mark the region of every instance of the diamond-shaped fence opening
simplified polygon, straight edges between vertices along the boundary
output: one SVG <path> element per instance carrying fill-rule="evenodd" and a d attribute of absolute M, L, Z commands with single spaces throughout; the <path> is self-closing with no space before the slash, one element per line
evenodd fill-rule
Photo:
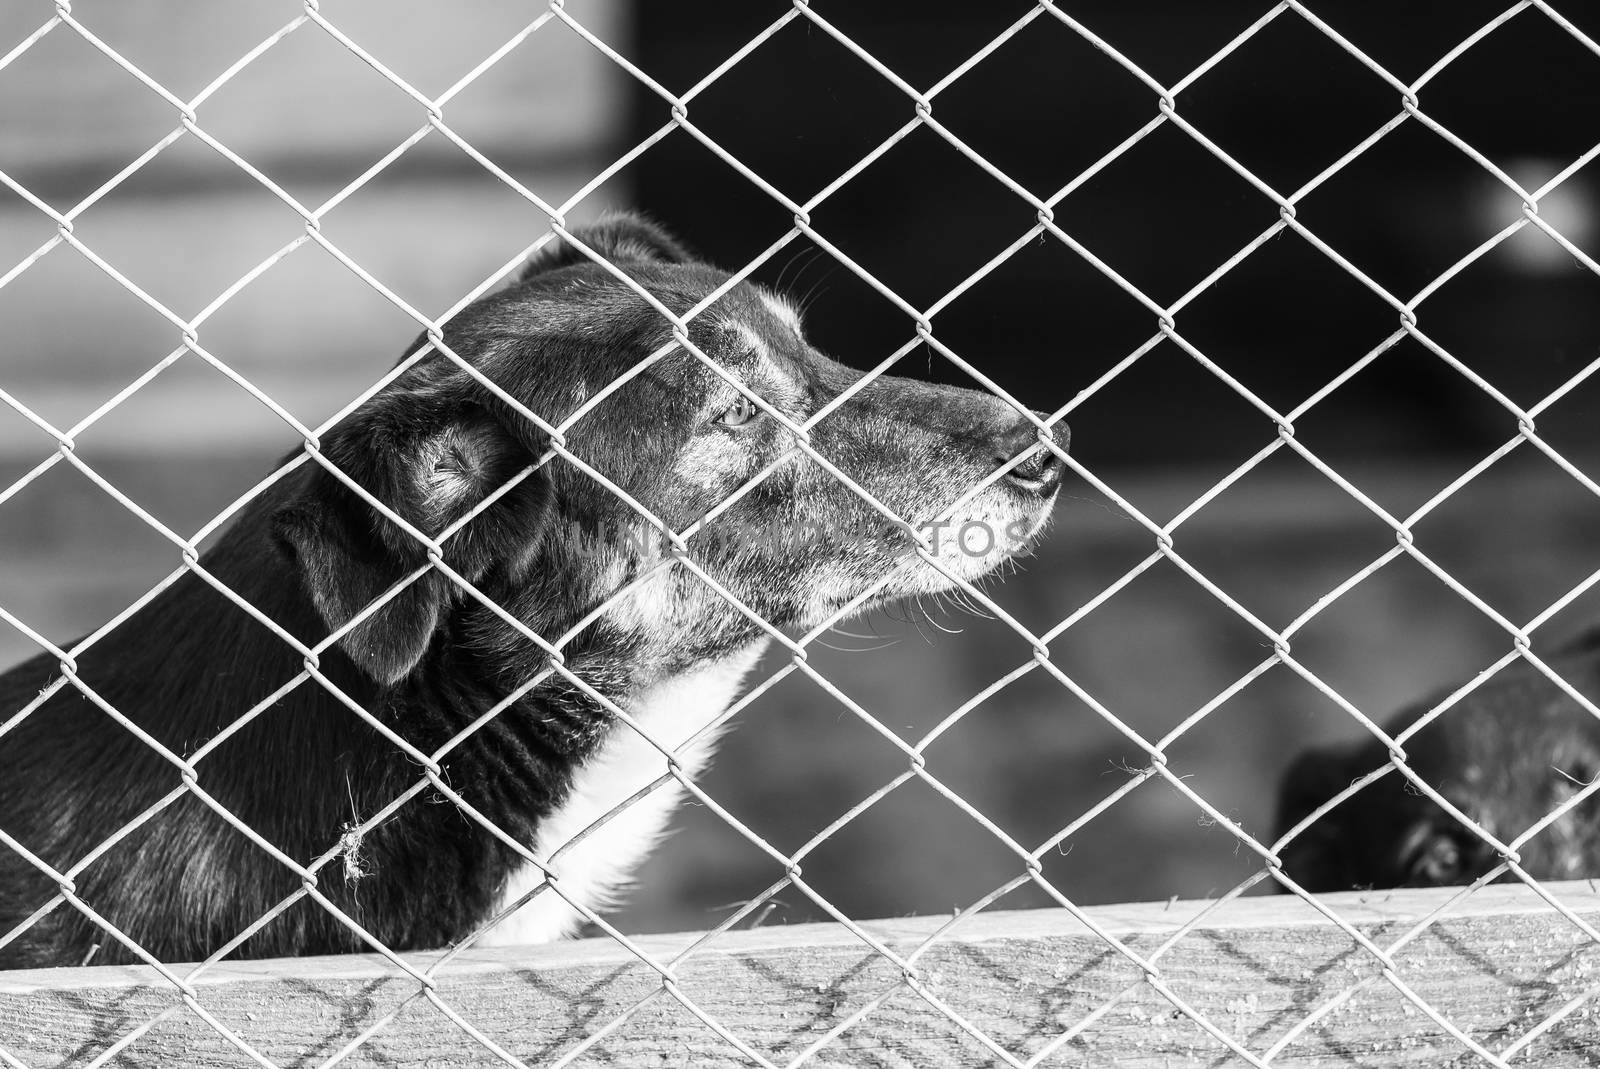
<path fill-rule="evenodd" d="M 1586 538 L 1599 496 L 1582 399 L 1594 369 L 1588 289 L 1600 281 L 1587 98 L 1600 76 L 1595 28 L 1540 0 L 1488 12 L 1449 34 L 1294 1 L 1136 24 L 1050 2 L 918 19 L 800 0 L 707 26 L 644 4 L 497 5 L 480 19 L 309 1 L 250 34 L 174 8 L 151 18 L 60 0 L 2 17 L 1 218 L 9 222 L 0 298 L 16 356 L 0 368 L 0 514 L 30 510 L 4 584 L 93 601 L 87 635 L 65 642 L 37 593 L 0 594 L 0 619 L 34 658 L 0 685 L 0 965 L 89 967 L 90 972 L 0 974 L 0 1064 L 18 1066 L 236 1061 L 323 1066 L 468 1057 L 490 1064 L 1311 1064 L 1338 1057 L 1412 1063 L 1589 1064 L 1596 929 L 1592 827 L 1600 786 L 1600 698 L 1582 619 L 1600 581 Z M 737 231 L 731 274 L 677 268 L 681 253 L 643 223 L 586 224 L 634 184 L 711 165 L 688 215 Z M 651 869 L 703 895 L 687 936 L 607 896 L 678 804 L 690 813 L 675 867 Z M 980 586 L 1002 496 L 1046 496 L 1072 482 L 1035 580 Z M 800 342 L 799 313 L 756 281 L 807 303 L 835 274 L 871 322 L 815 305 L 805 329 L 827 346 L 877 338 L 852 373 L 768 374 L 751 356 Z M 972 474 L 942 454 L 981 436 L 970 419 L 928 448 L 908 447 L 906 422 L 852 424 L 892 399 L 923 417 L 977 398 L 1012 430 Z M 661 438 L 696 389 L 727 401 L 716 436 L 756 423 L 782 447 L 729 464 L 726 446 Z M 101 594 L 58 562 L 98 520 L 70 504 L 88 491 L 159 567 L 103 555 Z M 775 566 L 726 547 L 727 528 L 753 515 L 790 522 Z M 1551 113 L 1511 124 L 1464 99 L 1494 72 Z M 853 541 L 795 539 L 802 489 L 854 519 Z M 525 263 L 575 265 L 554 301 L 516 305 Z M 586 368 L 560 392 L 522 369 L 553 352 Z M 377 334 L 406 348 L 390 370 L 340 361 Z M 1523 515 L 1569 535 L 1530 539 L 1550 565 L 1517 571 Z M 1081 92 L 1085 136 L 1026 92 Z M 972 390 L 961 403 L 887 376 L 914 375 Z M 1272 799 L 1289 748 L 1336 742 L 1294 770 Z M 236 960 L 309 953 L 367 955 L 306 966 Z M 918 593 L 981 618 L 963 635 Z M 1517 320 L 1491 328 L 1479 305 L 1503 294 Z M 1523 334 L 1541 367 L 1520 372 L 1505 340 Z M 1378 702 L 1441 683 L 1394 720 Z M 930 647 L 888 652 L 883 631 L 934 639 Z M 114 299 L 137 327 L 109 326 L 91 308 Z M 954 671 L 944 641 L 966 642 L 977 671 Z M 589 930 L 572 948 L 504 947 Z M 1384 659 L 1450 664 L 1456 683 Z M 1531 92 L 1544 63 L 1583 68 Z M 581 504 L 602 525 L 551 530 Z M 242 448 L 282 452 L 265 470 L 238 461 Z M 732 776 L 702 773 L 720 736 Z"/>

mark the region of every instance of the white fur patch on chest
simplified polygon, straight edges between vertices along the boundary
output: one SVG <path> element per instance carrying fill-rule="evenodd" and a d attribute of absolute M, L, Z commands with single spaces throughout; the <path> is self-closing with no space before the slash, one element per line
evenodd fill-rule
<path fill-rule="evenodd" d="M 616 896 L 659 839 L 684 792 L 677 780 L 670 780 L 616 814 L 552 863 L 562 891 L 595 911 L 615 905 Z M 617 724 L 594 755 L 577 770 L 569 797 L 539 825 L 535 854 L 544 861 L 636 792 L 668 773 L 666 757 L 629 725 Z M 724 712 L 764 648 L 763 641 L 721 660 L 666 680 L 634 695 L 623 707 L 663 746 L 675 750 Z M 552 890 L 546 890 L 480 937 L 476 945 L 493 946 L 546 942 L 572 934 L 583 922 L 583 916 Z M 511 875 L 493 907 L 496 914 L 545 881 L 538 867 L 527 864 Z M 718 738 L 712 731 L 676 755 L 685 775 L 692 778 L 705 769 Z"/>

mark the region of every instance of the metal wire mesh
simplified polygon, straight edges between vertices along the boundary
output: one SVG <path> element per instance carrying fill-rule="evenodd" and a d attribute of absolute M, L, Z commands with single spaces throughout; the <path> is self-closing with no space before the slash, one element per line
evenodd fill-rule
<path fill-rule="evenodd" d="M 0 722 L 0 738 L 64 688 L 74 688 L 172 766 L 175 785 L 159 802 L 65 870 L 57 870 L 1 830 L 4 847 L 52 881 L 58 892 L 2 944 L 57 907 L 78 910 L 158 972 L 181 996 L 170 1009 L 129 1027 L 92 1060 L 103 1065 L 173 1014 L 196 1014 L 254 1062 L 273 1065 L 243 1036 L 209 1014 L 195 981 L 298 900 L 313 899 L 415 983 L 415 992 L 321 1064 L 349 1058 L 415 1001 L 430 1003 L 505 1065 L 527 1064 L 473 1024 L 473 1007 L 445 1002 L 434 976 L 477 936 L 421 966 L 388 948 L 319 891 L 319 879 L 347 855 L 338 842 L 307 865 L 285 855 L 206 791 L 206 757 L 295 687 L 322 687 L 415 762 L 416 784 L 348 832 L 363 836 L 425 791 L 432 791 L 548 877 L 481 930 L 540 895 L 558 895 L 660 977 L 653 991 L 547 1064 L 570 1065 L 658 999 L 677 1002 L 753 1065 L 803 1065 L 908 989 L 1007 1066 L 1044 1062 L 1130 997 L 1149 987 L 1243 1062 L 1262 1067 L 1373 984 L 1388 984 L 1483 1063 L 1505 1066 L 1585 1003 L 1576 997 L 1497 1048 L 1459 1028 L 1409 984 L 1405 948 L 1485 883 L 1511 872 L 1596 944 L 1600 934 L 1522 867 L 1519 851 L 1528 841 L 1600 791 L 1589 782 L 1536 825 L 1505 841 L 1471 820 L 1408 765 L 1407 742 L 1493 675 L 1484 672 L 1393 737 L 1295 656 L 1294 637 L 1339 598 L 1393 561 L 1409 556 L 1505 633 L 1512 647 L 1492 669 L 1525 662 L 1597 718 L 1600 711 L 1535 653 L 1532 633 L 1600 580 L 1596 572 L 1525 624 L 1506 618 L 1417 546 L 1411 528 L 1514 449 L 1537 449 L 1591 495 L 1600 486 L 1539 436 L 1537 419 L 1600 366 L 1591 362 L 1536 404 L 1522 408 L 1429 336 L 1421 308 L 1442 285 L 1522 230 L 1536 228 L 1597 276 L 1600 265 L 1540 215 L 1540 201 L 1600 154 L 1598 144 L 1536 189 L 1528 189 L 1430 114 L 1423 103 L 1428 84 L 1462 55 L 1515 17 L 1548 19 L 1600 59 L 1600 47 L 1544 0 L 1518 2 L 1465 38 L 1411 83 L 1396 77 L 1298 0 L 1276 4 L 1183 78 L 1165 85 L 1055 4 L 1043 0 L 928 89 L 914 87 L 804 0 L 800 0 L 686 92 L 671 93 L 585 25 L 582 9 L 554 0 L 520 32 L 435 98 L 422 93 L 368 52 L 315 0 L 189 99 L 182 99 L 102 40 L 67 0 L 59 0 L 38 29 L 0 59 L 1 70 L 48 34 L 75 34 L 173 109 L 174 129 L 77 204 L 62 212 L 3 172 L 0 181 L 55 223 L 56 234 L 0 277 L 1 288 L 49 254 L 81 256 L 170 323 L 178 339 L 168 355 L 73 426 L 56 426 L 1 389 L 0 399 L 57 445 L 48 457 L 0 494 L 0 506 L 57 464 L 75 468 L 171 544 L 181 563 L 146 594 L 73 647 L 61 648 L 1 606 L 0 617 L 60 661 L 60 674 L 37 699 Z M 1155 346 L 1170 341 L 1273 423 L 1278 436 L 1163 525 L 1149 518 L 1074 457 L 1051 445 L 1064 464 L 1144 526 L 1154 545 L 1140 563 L 1054 627 L 1032 633 L 923 544 L 918 554 L 1028 643 L 1033 657 L 962 704 L 919 740 L 907 743 L 809 663 L 808 648 L 879 590 L 870 589 L 797 638 L 772 627 L 697 563 L 689 550 L 696 535 L 770 474 L 760 473 L 703 520 L 668 536 L 676 552 L 660 565 L 690 571 L 787 651 L 787 661 L 705 730 L 712 733 L 788 675 L 804 675 L 900 752 L 905 769 L 791 854 L 774 847 L 682 772 L 672 750 L 566 664 L 563 651 L 578 633 L 654 575 L 648 571 L 562 635 L 539 635 L 501 607 L 445 562 L 444 545 L 535 469 L 528 469 L 435 538 L 415 528 L 322 454 L 322 435 L 429 354 L 441 354 L 547 436 L 551 444 L 534 468 L 558 459 L 583 472 L 655 528 L 662 522 L 570 447 L 565 433 L 607 397 L 671 352 L 686 350 L 789 429 L 804 453 L 891 522 L 904 522 L 810 445 L 810 429 L 850 395 L 801 423 L 791 422 L 694 344 L 687 325 L 726 292 L 801 238 L 815 244 L 907 316 L 907 342 L 860 381 L 859 389 L 912 350 L 927 346 L 1047 433 Z M 1217 899 L 1214 908 L 1273 878 L 1315 907 L 1378 967 L 1260 1045 L 1200 1011 L 1163 972 L 1163 957 L 1209 915 L 1203 910 L 1158 946 L 1139 950 L 1105 929 L 1044 877 L 1042 858 L 1147 780 L 1163 780 L 1261 860 L 1258 872 Z M 427 563 L 319 644 L 306 646 L 206 570 L 197 547 L 268 485 L 304 464 L 318 465 L 424 547 Z M 446 344 L 443 325 L 557 237 L 598 262 L 671 325 L 671 341 L 554 425 L 501 389 Z M 275 264 L 308 243 L 319 245 L 423 330 L 427 343 L 321 426 L 307 426 L 205 346 L 205 324 L 223 305 Z M 522 695 L 553 676 L 562 677 L 663 753 L 669 770 L 547 859 L 481 815 L 441 774 L 450 752 Z M 297 652 L 304 670 L 191 755 L 174 754 L 105 700 L 79 676 L 77 658 L 187 573 L 197 576 Z M 320 668 L 328 648 L 429 572 L 437 572 L 549 655 L 549 666 L 435 752 L 420 751 L 337 687 Z M 77 454 L 80 436 L 178 360 L 202 360 L 243 388 L 304 441 L 296 458 L 189 536 L 167 527 Z M 75 233 L 75 220 L 170 146 L 187 137 L 204 143 L 304 220 L 303 232 L 228 286 L 192 318 L 174 312 L 98 254 Z M 426 137 L 446 139 L 549 219 L 549 232 L 436 316 L 411 306 L 323 233 L 321 220 Z M 575 235 L 568 219 L 595 191 L 656 142 L 677 131 L 696 140 L 790 214 L 793 227 L 689 312 L 680 316 Z M 206 130 L 202 112 L 212 94 L 291 33 L 324 34 L 364 62 L 416 105 L 417 131 L 323 204 L 306 205 Z M 1044 421 L 942 341 L 934 323 L 939 313 L 1029 243 L 1043 238 L 1063 244 L 1139 303 L 1153 319 L 1150 338 Z M 550 203 L 479 151 L 449 124 L 450 101 L 531 35 L 559 22 L 659 99 L 663 124 L 561 203 Z M 795 202 L 695 124 L 692 104 L 706 89 L 793 22 L 833 39 L 905 96 L 905 123 L 811 198 Z M 938 97 L 1012 38 L 1040 20 L 1055 20 L 1111 59 L 1148 92 L 1150 120 L 1088 168 L 1054 191 L 1029 190 L 939 122 Z M 675 956 L 658 959 L 562 888 L 562 858 L 638 798 L 675 783 L 782 868 L 783 877 Z M 1395 316 L 1393 333 L 1299 405 L 1280 412 L 1207 356 L 1181 331 L 1181 315 L 1196 297 L 1282 233 L 1302 240 L 1387 304 Z M 1177 740 L 1262 673 L 1280 665 L 1301 677 L 1383 743 L 1391 762 L 1334 797 L 1277 843 L 1255 837 L 1169 769 L 1168 752 Z M 1408 515 L 1392 515 L 1297 438 L 1295 423 L 1351 377 L 1405 338 L 1413 339 L 1513 415 L 1519 433 Z M 1003 688 L 1033 671 L 1047 674 L 1147 755 L 1146 767 L 1048 840 L 1031 846 L 1014 839 L 929 770 L 926 747 Z M 180 972 L 150 954 L 81 899 L 74 879 L 133 830 L 186 794 L 198 800 L 299 878 L 300 888 L 193 968 Z M 812 224 L 817 208 L 918 127 L 934 133 L 1025 204 L 1037 221 L 988 262 L 925 308 L 903 299 Z M 1394 116 L 1301 187 L 1283 191 L 1262 180 L 1187 119 L 1178 100 L 1271 22 L 1300 19 L 1350 55 L 1396 96 Z M 1428 129 L 1519 198 L 1523 214 L 1410 297 L 1391 293 L 1298 218 L 1298 203 L 1406 123 Z M 1094 176 L 1164 125 L 1180 130 L 1277 208 L 1278 219 L 1170 303 L 1146 294 L 1056 223 L 1055 209 Z M 1265 624 L 1185 558 L 1178 540 L 1183 523 L 1271 456 L 1295 453 L 1394 532 L 1394 545 L 1279 630 Z M 1165 559 L 1258 633 L 1272 651 L 1255 667 L 1160 738 L 1145 738 L 1052 661 L 1050 644 L 1147 570 Z M 1373 939 L 1285 875 L 1277 852 L 1312 821 L 1387 774 L 1399 776 L 1455 817 L 1501 859 L 1495 868 L 1395 938 Z M 1028 882 L 1035 885 L 1136 968 L 1141 979 L 1039 1047 L 1008 1050 L 934 990 L 919 960 L 964 921 Z M 892 951 L 808 883 L 802 865 L 819 845 L 913 779 L 965 812 L 1015 856 L 1017 875 L 965 907 L 910 954 Z M 787 888 L 798 890 L 895 968 L 900 980 L 846 1015 L 791 1058 L 755 1048 L 702 1008 L 675 980 L 676 970 Z M 1004 473 L 999 472 L 952 504 L 947 515 Z M 0 1063 L 25 1065 L 1 1048 Z"/>

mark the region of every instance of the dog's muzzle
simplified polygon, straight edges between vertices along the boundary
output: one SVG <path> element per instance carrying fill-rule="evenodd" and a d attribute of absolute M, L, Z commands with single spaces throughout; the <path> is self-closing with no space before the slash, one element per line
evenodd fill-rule
<path fill-rule="evenodd" d="M 1059 486 L 1065 473 L 1065 465 L 1052 449 L 1045 446 L 1040 430 L 1032 421 L 1023 420 L 997 438 L 993 444 L 994 460 L 997 466 L 1005 466 L 1020 456 L 1027 455 L 1004 475 L 1004 480 L 1016 488 L 1044 497 L 1053 494 Z M 1048 440 L 1064 451 L 1070 436 L 1063 423 L 1048 430 Z"/>

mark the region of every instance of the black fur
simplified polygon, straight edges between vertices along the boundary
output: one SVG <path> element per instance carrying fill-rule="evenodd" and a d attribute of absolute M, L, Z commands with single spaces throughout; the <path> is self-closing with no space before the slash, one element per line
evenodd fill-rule
<path fill-rule="evenodd" d="M 1404 743 L 1409 767 L 1458 809 L 1505 843 L 1518 837 L 1600 774 L 1600 721 L 1533 667 L 1519 662 L 1506 667 Z M 1286 874 L 1309 891 L 1469 884 L 1502 861 L 1493 848 L 1397 772 L 1389 772 L 1308 827 L 1281 851 Z M 1357 745 L 1311 749 L 1298 756 L 1280 782 L 1277 835 L 1282 835 L 1345 788 L 1388 762 L 1388 752 L 1374 739 Z M 1537 879 L 1563 879 L 1600 875 L 1600 802 L 1590 797 L 1521 848 L 1522 865 Z M 1600 703 L 1600 632 L 1590 632 L 1557 651 L 1549 665 L 1590 701 Z M 1450 688 L 1401 711 L 1386 728 L 1393 736 L 1456 690 Z"/>
<path fill-rule="evenodd" d="M 308 647 L 319 643 L 405 579 L 407 586 L 321 654 L 315 674 L 239 727 L 236 722 L 306 669 L 302 655 L 197 575 L 187 575 L 79 657 L 78 679 L 172 756 L 145 744 L 40 655 L 0 677 L 0 831 L 71 879 L 75 903 L 59 901 L 57 882 L 0 845 L 0 968 L 60 964 L 137 960 L 86 912 L 90 909 L 160 960 L 204 959 L 302 888 L 301 878 L 229 822 L 246 825 L 299 866 L 341 849 L 316 877 L 316 891 L 390 949 L 445 946 L 474 932 L 521 858 L 430 785 L 355 843 L 344 835 L 420 783 L 423 768 L 346 704 L 352 702 L 423 754 L 432 754 L 498 703 L 519 696 L 440 759 L 444 784 L 513 839 L 531 847 L 540 821 L 567 796 L 574 772 L 615 725 L 605 706 L 684 669 L 761 641 L 760 628 L 680 568 L 651 618 L 602 616 L 574 634 L 561 653 L 582 686 L 557 673 L 525 689 L 548 664 L 544 649 L 429 563 L 429 550 L 313 459 L 264 490 L 201 558 L 206 571 Z M 547 455 L 551 439 L 449 359 L 430 353 L 321 439 L 322 458 L 431 540 Z M 446 327 L 447 345 L 519 403 L 555 424 L 663 344 L 669 325 L 611 272 L 562 243 L 538 256 L 515 286 L 473 304 Z M 653 561 L 643 548 L 595 536 L 638 521 L 612 493 L 562 457 L 548 459 L 441 544 L 440 561 L 516 620 L 552 642 Z M 679 531 L 793 443 L 770 419 L 731 429 L 710 419 L 737 397 L 729 385 L 681 352 L 614 392 L 566 432 L 565 445 Z M 929 514 L 1034 439 L 1017 433 L 1018 416 L 988 395 L 881 378 L 814 428 L 813 443 L 863 485 L 906 515 Z M 849 592 L 817 589 L 823 563 L 858 586 L 892 571 L 890 595 L 932 587 L 904 563 L 904 539 L 817 465 L 797 461 L 750 493 L 727 517 L 746 524 L 826 516 L 834 527 L 871 519 L 873 535 L 838 544 L 696 543 L 703 565 L 778 627 L 812 620 Z M 802 418 L 860 377 L 814 352 L 744 284 L 691 324 L 695 341 Z M 680 314 L 726 280 L 653 224 L 618 216 L 577 235 Z M 366 950 L 359 935 L 306 895 L 233 951 L 239 957 Z M 985 493 L 1020 520 L 1042 517 L 1061 474 L 1049 456 Z M 786 371 L 781 383 L 751 360 L 752 330 Z M 184 791 L 179 763 L 226 735 L 194 763 L 199 795 Z"/>
<path fill-rule="evenodd" d="M 579 238 L 591 251 L 615 265 L 653 261 L 681 264 L 690 262 L 692 257 L 688 250 L 661 227 L 636 215 L 623 215 L 604 218 L 582 232 Z M 531 258 L 521 274 L 522 280 L 562 267 L 595 262 L 588 254 L 563 240 L 556 240 L 547 245 Z"/>

